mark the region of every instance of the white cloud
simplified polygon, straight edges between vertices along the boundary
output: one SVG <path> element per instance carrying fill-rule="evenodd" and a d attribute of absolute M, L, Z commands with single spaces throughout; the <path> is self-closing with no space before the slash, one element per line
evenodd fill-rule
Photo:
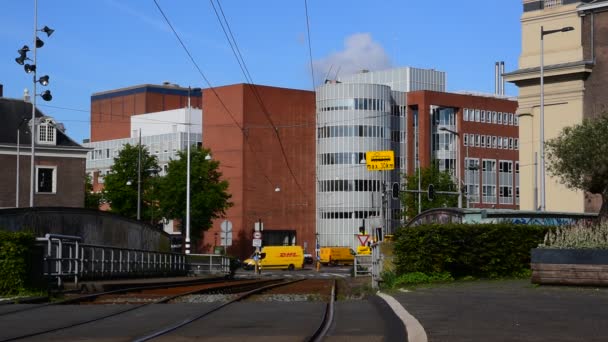
<path fill-rule="evenodd" d="M 350 36 L 345 39 L 344 48 L 343 50 L 331 54 L 326 57 L 313 61 L 313 65 L 315 72 L 315 79 L 318 83 L 322 83 L 327 75 L 328 71 L 331 69 L 329 78 L 333 78 L 339 69 L 339 76 L 344 76 L 356 73 L 364 69 L 372 71 L 386 69 L 391 67 L 391 62 L 389 57 L 383 47 L 378 42 L 374 42 L 370 33 L 358 33 Z"/>

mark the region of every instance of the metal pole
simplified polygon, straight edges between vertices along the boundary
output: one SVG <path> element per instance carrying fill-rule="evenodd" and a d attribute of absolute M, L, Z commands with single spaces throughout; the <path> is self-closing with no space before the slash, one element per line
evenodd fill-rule
<path fill-rule="evenodd" d="M 19 198 L 20 170 L 20 131 L 18 126 L 17 133 L 17 150 L 16 171 L 16 203 L 15 207 L 19 209 Z"/>
<path fill-rule="evenodd" d="M 538 161 L 537 163 L 538 157 L 538 153 L 535 153 L 534 156 L 534 199 L 533 203 L 535 211 L 539 209 L 538 204 L 538 174 L 537 176 L 538 170 Z"/>
<path fill-rule="evenodd" d="M 460 158 L 460 138 L 458 133 L 456 132 L 455 137 L 456 135 L 456 143 L 457 149 L 456 153 L 457 163 L 457 177 L 458 199 L 458 208 L 462 208 L 462 202 L 461 175 L 461 166 L 462 166 Z"/>
<path fill-rule="evenodd" d="M 465 164 L 466 166 L 465 175 L 465 182 L 467 178 L 466 176 L 469 169 L 469 160 L 468 162 L 469 156 L 469 147 L 467 143 L 466 152 L 466 158 L 467 160 Z M 468 183 L 466 183 L 465 186 L 467 191 L 466 194 L 466 208 L 468 209 L 470 206 L 470 196 L 468 187 Z"/>
<path fill-rule="evenodd" d="M 190 254 L 190 147 L 190 128 L 191 106 L 191 89 L 189 86 L 188 93 L 188 109 L 186 121 L 187 129 L 187 173 L 186 196 L 186 254 Z"/>
<path fill-rule="evenodd" d="M 31 155 L 30 190 L 30 207 L 34 207 L 34 191 L 36 183 L 35 180 L 35 143 L 37 134 L 36 133 L 36 122 L 35 118 L 36 104 L 36 83 L 37 55 L 36 51 L 37 51 L 36 41 L 37 39 L 37 0 L 34 0 L 34 26 L 33 49 L 33 62 L 34 66 L 33 75 L 33 83 L 32 106 L 31 134 Z"/>
<path fill-rule="evenodd" d="M 421 192 L 421 177 L 420 158 L 420 154 L 419 143 L 420 139 L 419 134 L 419 122 L 416 128 L 416 136 L 417 144 L 416 142 L 417 150 L 417 156 L 416 160 L 418 169 L 418 214 L 420 214 L 422 209 L 421 202 L 421 197 L 422 199 Z"/>
<path fill-rule="evenodd" d="M 139 134 L 138 155 L 138 185 L 137 189 L 138 193 L 137 202 L 137 220 L 139 221 L 141 218 L 141 164 L 142 152 L 141 131 L 141 127 L 139 130 Z"/>
<path fill-rule="evenodd" d="M 541 172 L 540 176 L 541 200 L 540 210 L 545 211 L 546 200 L 545 195 L 545 164 L 544 141 L 544 31 L 543 26 L 541 26 L 540 41 L 540 47 L 541 51 L 540 56 L 540 146 Z"/>

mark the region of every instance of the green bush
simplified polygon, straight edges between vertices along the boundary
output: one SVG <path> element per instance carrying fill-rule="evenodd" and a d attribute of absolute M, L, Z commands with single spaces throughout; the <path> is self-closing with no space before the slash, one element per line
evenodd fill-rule
<path fill-rule="evenodd" d="M 395 248 L 395 263 L 397 275 L 419 272 L 429 275 L 439 273 L 448 272 L 452 277 L 459 278 L 468 276 L 492 278 L 517 276 L 526 273 L 530 266 L 530 250 L 539 244 L 550 227 L 512 224 L 433 224 L 399 229 L 395 235 L 396 239 Z"/>
<path fill-rule="evenodd" d="M 449 282 L 454 280 L 450 273 L 446 272 L 435 273 L 427 274 L 420 272 L 416 272 L 406 273 L 398 275 L 393 272 L 386 272 L 382 274 L 383 283 L 382 287 L 387 288 L 395 288 L 401 286 L 407 285 L 424 284 L 442 282 Z"/>
<path fill-rule="evenodd" d="M 9 232 L 0 230 L 0 294 L 8 295 L 15 294 L 25 291 L 30 284 L 28 271 L 31 266 L 30 264 L 31 260 L 30 256 L 35 243 L 35 238 L 30 232 Z"/>

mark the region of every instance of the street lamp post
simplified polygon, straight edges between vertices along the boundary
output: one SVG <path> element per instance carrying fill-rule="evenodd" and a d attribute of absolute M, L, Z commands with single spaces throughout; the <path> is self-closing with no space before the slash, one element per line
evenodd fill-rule
<path fill-rule="evenodd" d="M 545 31 L 543 26 L 541 26 L 540 35 L 540 99 L 540 148 L 541 170 L 541 200 L 540 211 L 546 211 L 545 176 L 545 162 L 544 139 L 544 36 L 547 35 L 560 32 L 566 32 L 574 30 L 574 28 L 570 26 L 564 27 L 560 29 L 550 30 Z"/>
<path fill-rule="evenodd" d="M 458 132 L 449 129 L 445 127 L 442 127 L 438 129 L 441 131 L 447 132 L 455 136 L 456 136 L 456 146 L 457 144 L 456 151 L 457 165 L 456 176 L 457 180 L 458 198 L 458 208 L 462 208 L 462 201 L 461 178 L 461 174 L 460 170 L 461 168 L 460 151 L 460 147 L 459 140 L 460 136 Z"/>
<path fill-rule="evenodd" d="M 200 88 L 196 88 L 192 89 L 189 86 L 188 91 L 188 109 L 186 122 L 187 130 L 187 171 L 186 194 L 186 232 L 185 253 L 190 255 L 190 168 L 190 158 L 191 143 L 190 139 L 191 125 L 190 121 L 191 117 L 191 93 L 200 91 Z"/>
<path fill-rule="evenodd" d="M 35 177 L 35 144 L 37 135 L 35 114 L 36 110 L 36 96 L 40 95 L 44 101 L 50 101 L 52 98 L 51 92 L 47 90 L 40 94 L 36 93 L 37 82 L 44 86 L 48 85 L 49 77 L 48 75 L 43 76 L 38 79 L 36 75 L 37 63 L 37 48 L 43 47 L 44 43 L 37 35 L 37 32 L 40 31 L 46 33 L 48 37 L 55 31 L 46 26 L 42 29 L 38 29 L 37 18 L 37 0 L 34 0 L 34 20 L 33 55 L 32 64 L 25 64 L 25 61 L 30 60 L 27 56 L 27 52 L 30 51 L 29 46 L 25 45 L 17 51 L 20 55 L 15 60 L 19 65 L 23 65 L 26 73 L 32 73 L 33 85 L 32 103 L 31 136 L 30 184 L 30 207 L 34 207 L 34 197 L 36 184 Z"/>

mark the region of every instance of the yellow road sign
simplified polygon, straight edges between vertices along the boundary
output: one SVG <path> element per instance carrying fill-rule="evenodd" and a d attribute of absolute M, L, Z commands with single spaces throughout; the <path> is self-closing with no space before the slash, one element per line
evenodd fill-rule
<path fill-rule="evenodd" d="M 371 171 L 382 170 L 394 170 L 394 151 L 390 150 L 388 151 L 370 151 L 366 153 L 366 161 L 367 169 Z"/>

